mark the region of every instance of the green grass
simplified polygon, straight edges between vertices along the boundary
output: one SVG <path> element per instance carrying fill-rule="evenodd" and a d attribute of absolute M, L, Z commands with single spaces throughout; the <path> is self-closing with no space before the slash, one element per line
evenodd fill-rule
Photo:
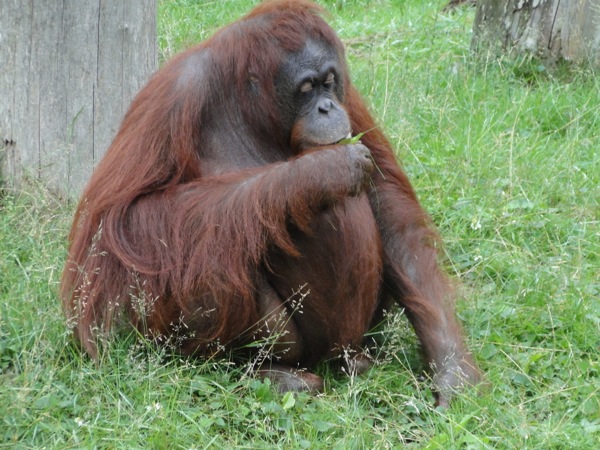
<path fill-rule="evenodd" d="M 323 366 L 328 391 L 319 397 L 275 394 L 270 387 L 224 361 L 190 361 L 174 358 L 130 340 L 115 342 L 98 367 L 71 345 L 57 297 L 57 285 L 65 254 L 65 241 L 72 210 L 35 185 L 16 192 L 7 190 L 0 199 L 0 445 L 9 448 L 339 448 L 378 448 L 475 449 L 486 448 L 593 449 L 600 443 L 600 137 L 600 77 L 592 70 L 572 69 L 553 77 L 531 61 L 474 61 L 469 54 L 473 10 L 461 9 L 455 14 L 439 14 L 444 1 L 373 0 L 322 1 L 332 14 L 330 20 L 347 44 L 353 78 L 386 129 L 423 202 L 438 225 L 446 243 L 449 270 L 462 286 L 458 309 L 474 353 L 493 387 L 481 397 L 467 391 L 445 411 L 433 409 L 429 384 L 420 375 L 417 343 L 403 316 L 392 316 L 378 364 L 364 376 L 349 378 Z M 239 16 L 257 2 L 242 0 L 216 1 L 159 1 L 159 38 L 163 59 L 210 34 L 219 26 Z"/>

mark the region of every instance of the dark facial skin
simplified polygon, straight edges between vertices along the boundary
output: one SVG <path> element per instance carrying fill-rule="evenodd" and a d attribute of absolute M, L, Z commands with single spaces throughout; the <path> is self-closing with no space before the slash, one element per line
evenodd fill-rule
<path fill-rule="evenodd" d="M 291 54 L 282 66 L 276 78 L 276 88 L 280 96 L 279 100 L 284 116 L 290 118 L 291 140 L 291 147 L 297 152 L 316 147 L 333 145 L 350 135 L 351 129 L 348 116 L 343 106 L 344 90 L 341 65 L 338 56 L 332 48 L 310 39 L 299 53 Z"/>

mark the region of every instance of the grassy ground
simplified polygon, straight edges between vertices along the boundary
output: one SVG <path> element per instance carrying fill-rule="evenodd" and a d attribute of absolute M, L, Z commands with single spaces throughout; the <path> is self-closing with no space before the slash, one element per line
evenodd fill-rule
<path fill-rule="evenodd" d="M 332 13 L 331 22 L 346 42 L 354 81 L 369 100 L 397 149 L 397 154 L 446 240 L 450 271 L 463 285 L 458 308 L 474 352 L 493 387 L 483 397 L 466 392 L 446 411 L 433 409 L 427 381 L 421 378 L 417 344 L 403 316 L 393 315 L 377 366 L 362 377 L 349 378 L 322 367 L 328 390 L 322 396 L 276 395 L 269 387 L 222 361 L 197 362 L 175 359 L 126 340 L 117 343 L 98 367 L 70 345 L 56 292 L 65 253 L 65 238 L 73 209 L 34 186 L 22 192 L 4 192 L 0 206 L 0 447 L 13 448 L 232 448 L 386 448 L 406 446 L 426 449 L 487 448 L 592 449 L 600 443 L 600 189 L 600 77 L 588 69 L 550 77 L 538 64 L 506 61 L 474 62 L 468 54 L 473 11 L 460 9 L 455 15 L 439 14 L 443 1 L 375 0 L 331 0 L 322 2 Z M 244 0 L 215 1 L 161 0 L 159 8 L 159 30 L 162 55 L 167 57 L 246 11 L 255 2 Z"/>

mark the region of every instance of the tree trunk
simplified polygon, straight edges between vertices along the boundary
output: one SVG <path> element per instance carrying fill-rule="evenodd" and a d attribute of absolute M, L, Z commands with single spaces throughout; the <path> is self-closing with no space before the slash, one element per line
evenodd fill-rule
<path fill-rule="evenodd" d="M 157 66 L 156 35 L 156 0 L 129 1 L 115 0 L 0 0 L 0 170 L 4 180 L 18 188 L 29 178 L 36 179 L 63 195 L 78 195 L 85 184 L 95 164 L 108 147 L 131 100 Z"/>
<path fill-rule="evenodd" d="M 504 52 L 534 55 L 550 63 L 554 63 L 561 59 L 588 63 L 596 65 L 600 62 L 600 1 L 593 0 L 479 0 L 474 24 L 472 46 L 476 52 L 487 51 L 494 53 Z"/>

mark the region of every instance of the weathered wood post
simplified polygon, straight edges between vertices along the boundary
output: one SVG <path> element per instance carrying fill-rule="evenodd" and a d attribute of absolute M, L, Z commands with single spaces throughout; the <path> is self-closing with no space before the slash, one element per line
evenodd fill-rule
<path fill-rule="evenodd" d="M 472 45 L 476 51 L 491 50 L 496 53 L 502 51 L 532 54 L 546 61 L 553 63 L 561 59 L 598 65 L 600 61 L 600 2 L 596 0 L 478 0 Z"/>
<path fill-rule="evenodd" d="M 29 179 L 39 180 L 53 190 L 64 196 L 78 195 L 85 184 L 95 164 L 108 147 L 131 100 L 157 66 L 156 29 L 156 0 L 59 0 L 0 0 L 0 168 L 2 181 L 18 188 Z"/>

